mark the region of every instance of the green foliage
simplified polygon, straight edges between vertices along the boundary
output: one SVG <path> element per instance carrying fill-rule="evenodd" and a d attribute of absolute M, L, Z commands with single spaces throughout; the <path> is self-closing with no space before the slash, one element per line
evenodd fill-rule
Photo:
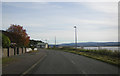
<path fill-rule="evenodd" d="M 40 43 L 44 43 L 42 41 L 38 40 L 30 40 L 29 47 L 33 47 L 36 48 L 37 44 Z"/>
<path fill-rule="evenodd" d="M 35 47 L 36 49 L 37 44 L 40 43 L 44 43 L 42 41 L 38 40 L 30 40 L 29 45 L 29 46 L 33 51 Z"/>
<path fill-rule="evenodd" d="M 2 35 L 2 46 L 5 47 L 9 47 L 11 42 L 9 38 L 3 34 Z"/>

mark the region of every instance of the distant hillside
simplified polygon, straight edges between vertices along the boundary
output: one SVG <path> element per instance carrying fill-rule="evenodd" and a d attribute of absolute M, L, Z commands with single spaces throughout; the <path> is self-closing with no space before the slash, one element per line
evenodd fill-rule
<path fill-rule="evenodd" d="M 119 46 L 120 44 L 120 42 L 86 42 L 82 43 L 77 43 L 77 46 Z M 56 46 L 75 46 L 75 43 L 68 43 L 66 44 L 62 44 Z M 53 46 L 52 44 L 51 46 Z"/>

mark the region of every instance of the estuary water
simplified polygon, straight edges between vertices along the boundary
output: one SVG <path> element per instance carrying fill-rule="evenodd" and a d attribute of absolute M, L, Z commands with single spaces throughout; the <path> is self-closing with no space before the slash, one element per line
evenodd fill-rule
<path fill-rule="evenodd" d="M 84 47 L 84 49 L 95 49 L 93 50 L 103 49 L 115 51 L 120 51 L 120 47 Z M 78 48 L 80 48 L 79 46 Z"/>

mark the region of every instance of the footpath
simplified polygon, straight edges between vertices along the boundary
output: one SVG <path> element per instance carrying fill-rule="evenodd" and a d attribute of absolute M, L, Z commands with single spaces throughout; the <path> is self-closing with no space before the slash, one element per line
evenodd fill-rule
<path fill-rule="evenodd" d="M 3 75 L 8 74 L 26 74 L 31 68 L 35 66 L 36 63 L 40 62 L 40 60 L 42 60 L 46 55 L 45 51 L 43 50 L 38 50 L 38 52 L 26 53 L 21 55 L 15 56 L 13 57 L 17 59 L 18 60 L 7 65 L 2 67 L 2 73 Z"/>

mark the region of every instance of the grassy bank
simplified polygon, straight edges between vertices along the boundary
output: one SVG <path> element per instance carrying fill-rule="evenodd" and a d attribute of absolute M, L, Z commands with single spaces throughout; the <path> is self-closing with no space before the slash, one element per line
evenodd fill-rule
<path fill-rule="evenodd" d="M 57 50 L 58 50 L 72 53 L 85 56 L 91 58 L 105 62 L 111 64 L 115 65 L 120 67 L 120 52 L 117 51 L 105 50 L 100 49 L 102 50 L 92 50 L 80 49 L 66 48 L 53 48 Z"/>

